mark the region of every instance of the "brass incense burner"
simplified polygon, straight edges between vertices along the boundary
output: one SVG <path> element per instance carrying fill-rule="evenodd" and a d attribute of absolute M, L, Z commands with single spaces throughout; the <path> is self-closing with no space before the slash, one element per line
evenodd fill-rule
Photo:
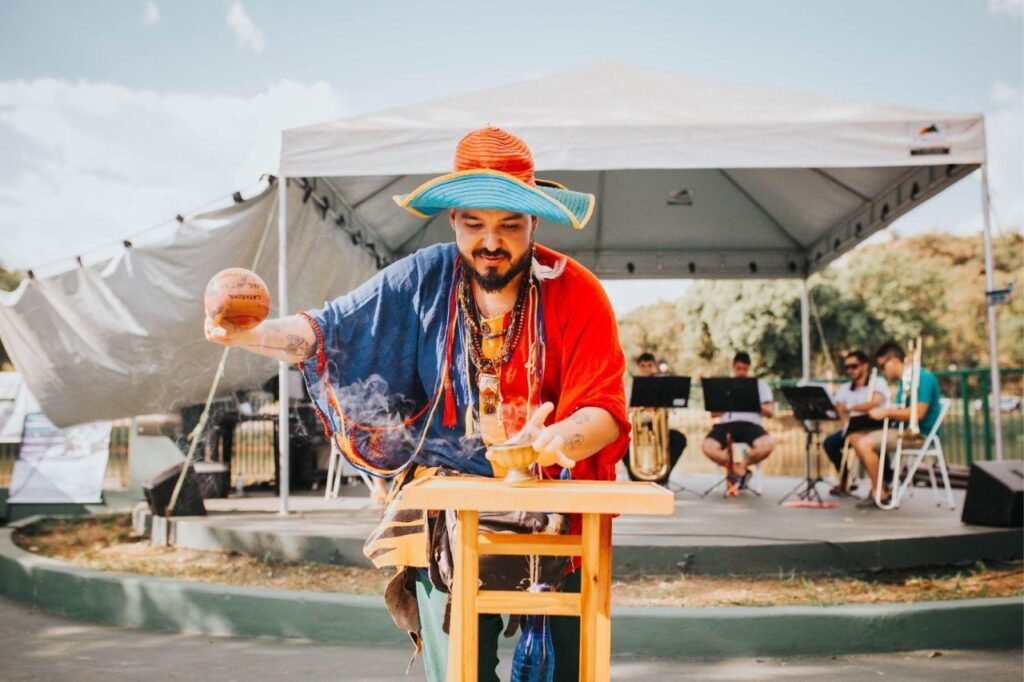
<path fill-rule="evenodd" d="M 488 447 L 486 455 L 487 459 L 498 466 L 506 468 L 507 472 L 503 479 L 507 483 L 520 483 L 526 481 L 531 481 L 535 478 L 530 468 L 537 460 L 538 454 L 533 448 L 531 444 L 501 444 Z"/>

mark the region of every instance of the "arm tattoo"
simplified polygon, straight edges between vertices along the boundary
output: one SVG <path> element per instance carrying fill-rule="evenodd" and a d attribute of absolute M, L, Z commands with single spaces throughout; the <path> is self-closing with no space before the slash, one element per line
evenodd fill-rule
<path fill-rule="evenodd" d="M 300 336 L 290 334 L 286 336 L 286 343 L 285 350 L 290 354 L 298 357 L 304 360 L 312 356 L 312 345 Z"/>
<path fill-rule="evenodd" d="M 590 422 L 591 416 L 588 412 L 578 411 L 574 416 L 574 421 L 578 424 L 582 424 Z"/>
<path fill-rule="evenodd" d="M 574 450 L 579 447 L 583 444 L 584 438 L 583 433 L 577 432 L 570 436 L 565 440 L 564 444 L 567 449 Z"/>
<path fill-rule="evenodd" d="M 274 320 L 265 324 L 265 331 L 269 334 L 278 334 L 277 343 L 273 345 L 269 343 L 257 344 L 252 347 L 286 352 L 290 357 L 302 360 L 310 359 L 314 352 L 314 344 L 309 342 L 300 335 L 291 333 L 288 322 L 281 320 Z"/>

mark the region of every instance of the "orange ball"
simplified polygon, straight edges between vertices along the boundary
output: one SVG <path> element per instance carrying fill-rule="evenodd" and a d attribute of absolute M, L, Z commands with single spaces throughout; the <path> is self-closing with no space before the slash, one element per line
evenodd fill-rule
<path fill-rule="evenodd" d="M 242 268 L 230 268 L 217 273 L 210 281 L 205 291 L 204 300 L 206 314 L 213 320 L 215 326 L 219 326 L 223 321 L 241 329 L 251 329 L 264 320 L 269 313 L 270 305 L 269 291 L 265 283 L 255 272 Z"/>

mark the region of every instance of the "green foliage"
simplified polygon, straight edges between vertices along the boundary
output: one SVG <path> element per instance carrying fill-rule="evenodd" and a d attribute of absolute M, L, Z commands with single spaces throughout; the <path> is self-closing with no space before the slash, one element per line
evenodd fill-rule
<path fill-rule="evenodd" d="M 885 340 L 907 341 L 922 335 L 929 366 L 942 369 L 952 363 L 965 367 L 987 364 L 987 347 L 981 238 L 931 234 L 862 248 L 809 281 L 811 299 L 819 317 L 824 340 L 812 318 L 812 374 L 837 373 L 842 354 L 855 348 L 870 353 Z M 634 311 L 619 321 L 623 345 L 630 359 L 646 350 L 654 353 L 677 373 L 707 375 L 726 374 L 731 356 L 740 349 L 752 353 L 757 374 L 790 379 L 800 374 L 800 283 L 792 280 L 758 280 L 716 281 L 696 281 L 683 297 L 672 303 L 663 302 Z M 1017 282 L 1013 305 L 998 308 L 1001 362 L 1010 365 L 1024 365 L 1024 237 L 1015 233 L 1000 238 L 995 245 L 996 285 Z"/>

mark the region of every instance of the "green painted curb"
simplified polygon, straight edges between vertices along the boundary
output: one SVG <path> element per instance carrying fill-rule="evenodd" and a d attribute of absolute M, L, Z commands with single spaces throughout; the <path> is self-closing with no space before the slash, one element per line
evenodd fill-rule
<path fill-rule="evenodd" d="M 408 641 L 407 636 L 396 629 L 380 597 L 356 595 L 334 595 L 259 588 L 248 588 L 156 577 L 95 571 L 25 552 L 13 544 L 11 528 L 0 529 L 0 594 L 68 616 L 107 624 L 199 634 L 307 639 L 316 641 L 400 644 Z"/>
<path fill-rule="evenodd" d="M 308 639 L 312 641 L 369 644 L 395 644 L 408 641 L 394 626 L 380 597 L 329 594 L 240 587 L 172 579 L 94 571 L 22 551 L 11 540 L 12 528 L 0 528 L 0 594 L 72 617 L 110 624 L 199 634 Z M 613 651 L 618 654 L 676 657 L 708 657 L 822 655 L 928 649 L 1018 648 L 1024 638 L 1024 597 L 922 603 L 817 607 L 651 608 L 623 607 L 613 609 Z"/>

